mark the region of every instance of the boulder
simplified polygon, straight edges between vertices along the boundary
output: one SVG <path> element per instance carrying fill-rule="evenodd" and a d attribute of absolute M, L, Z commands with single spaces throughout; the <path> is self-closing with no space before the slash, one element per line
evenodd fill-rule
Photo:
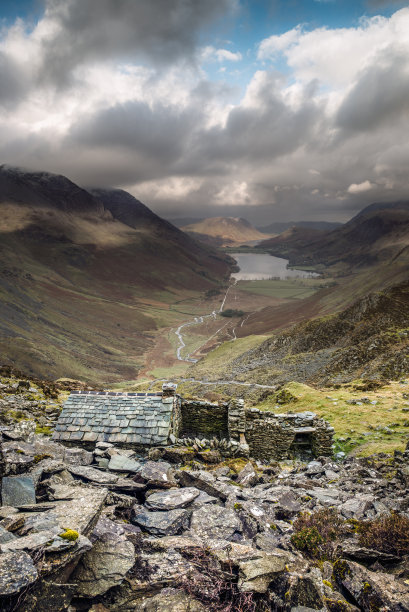
<path fill-rule="evenodd" d="M 91 535 L 92 549 L 82 556 L 72 577 L 73 582 L 78 584 L 78 594 L 87 597 L 95 597 L 103 594 L 112 587 L 120 584 L 135 562 L 135 553 L 133 544 L 127 540 L 125 531 L 121 526 L 106 518 L 101 518 L 98 522 Z"/>
<path fill-rule="evenodd" d="M 346 560 L 337 560 L 334 565 L 334 575 L 337 582 L 340 586 L 359 607 L 366 612 L 373 612 L 373 610 L 387 610 L 391 612 L 407 612 L 409 609 L 409 586 L 403 580 L 399 580 L 393 575 L 382 572 L 374 572 L 369 570 L 355 562 Z"/>
<path fill-rule="evenodd" d="M 241 523 L 235 512 L 220 506 L 212 505 L 205 505 L 197 510 L 193 511 L 190 528 L 192 535 L 204 539 L 202 540 L 214 539 L 231 540 L 234 535 L 241 533 L 242 529 Z"/>
<path fill-rule="evenodd" d="M 64 462 L 70 465 L 86 466 L 91 464 L 93 460 L 93 453 L 86 450 L 82 448 L 65 448 L 64 457 Z"/>
<path fill-rule="evenodd" d="M 324 588 L 320 571 L 316 568 L 312 568 L 308 573 L 293 573 L 289 578 L 289 586 L 286 592 L 286 602 L 292 609 L 322 610 L 326 609 L 325 603 Z"/>
<path fill-rule="evenodd" d="M 2 444 L 3 457 L 3 465 L 2 470 L 4 474 L 21 474 L 28 471 L 34 464 L 35 449 L 31 444 L 21 441 L 9 441 Z"/>
<path fill-rule="evenodd" d="M 30 476 L 15 476 L 13 477 L 4 477 L 2 480 L 2 504 L 6 506 L 11 506 L 18 507 L 27 504 L 36 504 L 36 498 L 33 478 Z"/>
<path fill-rule="evenodd" d="M 108 465 L 108 469 L 115 471 L 124 472 L 136 472 L 141 469 L 141 465 L 138 461 L 123 454 L 116 453 L 112 455 Z"/>
<path fill-rule="evenodd" d="M 311 475 L 317 476 L 323 474 L 325 469 L 323 465 L 318 461 L 312 461 L 308 463 L 306 471 L 307 474 L 313 476 Z"/>
<path fill-rule="evenodd" d="M 84 535 L 88 535 L 92 530 L 98 520 L 109 491 L 105 488 L 93 488 L 85 486 L 73 486 L 61 485 L 54 488 L 54 498 L 59 500 L 52 512 L 56 515 L 60 525 L 67 528 L 75 530 Z"/>
<path fill-rule="evenodd" d="M 246 561 L 239 562 L 239 578 L 238 587 L 240 591 L 245 592 L 266 593 L 270 583 L 277 574 L 284 571 L 289 558 L 288 554 L 283 551 L 275 554 L 262 553 L 262 557 Z"/>
<path fill-rule="evenodd" d="M 256 471 L 250 461 L 244 467 L 239 473 L 237 477 L 237 483 L 241 484 L 241 485 L 250 487 L 256 485 L 258 481 L 258 477 Z"/>
<path fill-rule="evenodd" d="M 180 589 L 170 588 L 164 588 L 156 595 L 137 604 L 137 609 L 142 612 L 206 612 L 207 608 L 198 601 Z"/>
<path fill-rule="evenodd" d="M 102 471 L 88 466 L 78 465 L 72 465 L 68 467 L 68 471 L 73 474 L 91 482 L 98 484 L 104 485 L 113 484 L 118 480 L 118 476 L 113 474 Z"/>
<path fill-rule="evenodd" d="M 194 471 L 182 470 L 177 473 L 177 477 L 180 483 L 184 487 L 194 487 L 205 492 L 209 495 L 221 499 L 222 501 L 226 501 L 228 494 L 228 488 L 221 483 L 217 482 L 216 478 L 211 474 L 205 471 Z"/>
<path fill-rule="evenodd" d="M 32 559 L 28 554 L 22 551 L 17 552 L 8 552 L 0 554 L 0 596 L 12 595 L 18 593 L 24 588 L 36 581 L 38 575 Z"/>
<path fill-rule="evenodd" d="M 189 507 L 192 509 L 196 509 L 202 507 L 203 505 L 210 504 L 220 504 L 220 502 L 219 498 L 215 497 L 209 495 L 203 491 L 199 491 L 199 494 L 190 505 Z"/>
<path fill-rule="evenodd" d="M 186 487 L 188 488 L 176 489 L 172 489 L 155 493 L 154 493 L 148 497 L 145 504 L 147 508 L 154 510 L 171 510 L 179 508 L 184 508 L 188 506 L 199 496 L 200 492 L 199 490 L 193 487 Z"/>
<path fill-rule="evenodd" d="M 152 535 L 164 536 L 171 535 L 175 535 L 187 528 L 191 511 L 183 509 L 176 509 L 168 511 L 151 512 L 139 506 L 135 506 L 131 515 L 131 521 Z"/>
<path fill-rule="evenodd" d="M 18 538 L 12 533 L 5 529 L 4 527 L 0 526 L 0 545 L 16 539 Z"/>
<path fill-rule="evenodd" d="M 142 467 L 138 474 L 142 479 L 146 481 L 150 487 L 165 488 L 171 488 L 177 484 L 174 479 L 173 471 L 170 464 L 166 462 L 147 461 Z"/>
<path fill-rule="evenodd" d="M 352 518 L 359 520 L 363 519 L 366 513 L 372 506 L 375 499 L 373 495 L 367 494 L 362 495 L 357 494 L 354 498 L 348 500 L 342 504 L 339 508 L 339 512 L 347 519 Z"/>
<path fill-rule="evenodd" d="M 62 584 L 53 582 L 49 582 L 45 580 L 41 580 L 36 584 L 32 586 L 24 600 L 23 606 L 18 608 L 18 612 L 44 612 L 48 610 L 55 612 L 65 612 L 69 609 L 70 603 L 76 591 L 76 584 Z"/>

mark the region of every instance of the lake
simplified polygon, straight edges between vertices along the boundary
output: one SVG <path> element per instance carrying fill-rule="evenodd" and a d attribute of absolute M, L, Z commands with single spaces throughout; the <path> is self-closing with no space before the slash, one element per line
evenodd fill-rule
<path fill-rule="evenodd" d="M 288 260 L 265 254 L 232 253 L 231 256 L 236 260 L 241 271 L 232 273 L 231 277 L 240 280 L 263 280 L 275 278 L 283 279 L 292 278 L 314 278 L 319 277 L 319 274 L 302 270 L 288 269 L 287 266 L 289 262 Z"/>

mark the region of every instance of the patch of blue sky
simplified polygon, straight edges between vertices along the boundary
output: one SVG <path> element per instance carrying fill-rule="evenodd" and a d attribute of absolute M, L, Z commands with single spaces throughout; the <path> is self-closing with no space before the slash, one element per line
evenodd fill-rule
<path fill-rule="evenodd" d="M 20 18 L 29 22 L 38 21 L 44 11 L 44 2 L 40 0 L 1 0 L 0 5 L 0 18 L 3 25 L 10 26 L 19 18 Z"/>

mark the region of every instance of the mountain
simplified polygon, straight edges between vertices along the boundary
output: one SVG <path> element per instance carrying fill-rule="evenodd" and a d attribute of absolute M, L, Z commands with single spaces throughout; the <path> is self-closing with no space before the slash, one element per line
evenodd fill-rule
<path fill-rule="evenodd" d="M 136 377 L 159 328 L 173 323 L 174 315 L 166 315 L 172 303 L 218 287 L 230 272 L 230 260 L 206 245 L 197 243 L 181 231 L 159 217 L 128 193 L 120 190 L 84 190 L 65 177 L 42 172 L 35 173 L 0 165 L 0 352 L 8 362 L 27 372 L 48 378 L 66 376 L 99 382 Z"/>
<path fill-rule="evenodd" d="M 227 350 L 223 353 L 223 379 L 228 380 L 237 380 L 267 385 L 283 384 L 291 380 L 311 384 L 331 384 L 342 383 L 357 379 L 398 379 L 405 376 L 409 370 L 409 280 L 384 290 L 372 292 L 357 300 L 339 312 L 329 315 L 313 318 L 306 316 L 304 320 L 290 326 L 288 317 L 286 329 L 270 330 L 269 337 L 261 337 L 258 345 L 231 358 Z M 217 380 L 220 375 L 220 369 L 212 368 L 212 363 L 218 356 L 210 354 L 192 367 L 189 374 L 196 379 Z M 260 315 L 258 311 L 249 317 L 256 321 Z"/>
<path fill-rule="evenodd" d="M 376 203 L 365 208 L 348 222 L 337 229 L 328 232 L 311 235 L 311 230 L 303 233 L 303 229 L 268 239 L 259 245 L 270 251 L 272 255 L 288 257 L 292 265 L 313 265 L 322 264 L 326 266 L 336 266 L 349 269 L 366 267 L 391 260 L 408 262 L 409 256 L 409 202 L 397 202 L 393 203 Z"/>
<path fill-rule="evenodd" d="M 252 242 L 263 240 L 266 236 L 257 230 L 246 220 L 242 218 L 230 217 L 214 217 L 205 219 L 199 222 L 184 226 L 182 229 L 190 235 L 205 242 L 218 246 L 235 246 Z"/>
<path fill-rule="evenodd" d="M 304 228 L 314 230 L 321 230 L 330 231 L 338 228 L 343 224 L 336 222 L 314 221 L 300 221 L 296 222 L 274 222 L 266 226 L 256 228 L 261 232 L 267 234 L 279 234 L 293 227 L 298 228 Z"/>
<path fill-rule="evenodd" d="M 174 218 L 168 218 L 167 220 L 170 222 L 175 226 L 179 228 L 183 228 L 184 226 L 193 224 L 199 222 L 203 221 L 203 217 L 198 218 L 196 217 L 178 217 Z"/>

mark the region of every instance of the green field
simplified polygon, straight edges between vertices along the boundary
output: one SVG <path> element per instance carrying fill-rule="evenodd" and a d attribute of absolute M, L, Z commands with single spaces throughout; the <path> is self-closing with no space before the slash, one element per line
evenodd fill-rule
<path fill-rule="evenodd" d="M 322 279 L 290 279 L 288 280 L 270 280 L 238 281 L 238 287 L 242 290 L 255 294 L 283 299 L 303 299 L 309 297 L 323 287 L 323 283 Z"/>

